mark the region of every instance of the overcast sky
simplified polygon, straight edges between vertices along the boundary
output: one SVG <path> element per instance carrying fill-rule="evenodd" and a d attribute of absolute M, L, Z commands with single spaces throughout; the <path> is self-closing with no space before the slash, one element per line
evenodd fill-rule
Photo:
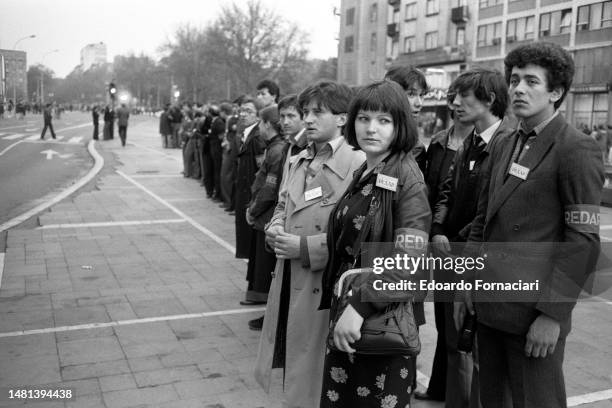
<path fill-rule="evenodd" d="M 54 71 L 57 77 L 65 77 L 80 61 L 80 51 L 87 43 L 106 42 L 109 62 L 117 55 L 124 55 L 132 51 L 137 54 L 143 52 L 158 60 L 158 47 L 171 37 L 179 25 L 186 23 L 201 27 L 214 20 L 222 5 L 231 4 L 231 0 L 115 0 L 94 1 L 86 0 L 0 0 L 0 48 L 11 49 L 20 38 L 35 34 L 36 38 L 21 40 L 16 48 L 27 52 L 28 66 L 42 62 Z M 314 58 L 326 58 L 337 56 L 337 36 L 339 28 L 339 17 L 333 15 L 334 6 L 339 8 L 341 0 L 260 0 L 267 6 L 283 17 L 297 24 L 310 35 L 310 56 Z M 237 4 L 245 7 L 247 0 L 233 0 Z M 60 50 L 55 53 L 48 53 L 56 49 Z"/>

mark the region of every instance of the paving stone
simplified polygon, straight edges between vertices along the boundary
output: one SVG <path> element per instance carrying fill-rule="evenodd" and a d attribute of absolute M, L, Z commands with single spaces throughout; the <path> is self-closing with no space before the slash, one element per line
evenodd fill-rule
<path fill-rule="evenodd" d="M 186 399 L 198 397 L 209 397 L 216 394 L 222 394 L 244 390 L 247 388 L 244 385 L 230 378 L 224 377 L 207 379 L 188 381 L 184 381 L 174 384 L 177 392 L 182 399 Z"/>
<path fill-rule="evenodd" d="M 201 379 L 204 377 L 195 364 L 190 366 L 186 366 L 167 368 L 149 371 L 143 371 L 134 373 L 134 377 L 139 387 L 155 386 L 164 384 L 168 384 L 191 380 Z"/>
<path fill-rule="evenodd" d="M 54 335 L 51 332 L 46 334 L 25 336 L 19 336 L 0 338 L 0 361 L 18 359 L 24 357 L 33 357 L 49 355 L 53 356 L 57 356 L 57 349 Z"/>
<path fill-rule="evenodd" d="M 11 359 L 4 359 L 0 360 L 0 366 L 4 368 L 0 372 L 0 386 L 34 386 L 44 384 L 61 382 L 59 363 L 57 355 L 40 355 L 38 356 L 23 356 L 19 358 Z"/>
<path fill-rule="evenodd" d="M 12 312 L 17 312 L 39 310 L 48 310 L 52 309 L 51 303 L 51 299 L 49 295 L 31 295 L 17 298 L 4 298 L 0 299 L 0 309 L 3 313 Z"/>
<path fill-rule="evenodd" d="M 185 349 L 177 339 L 173 341 L 153 342 L 149 342 L 124 346 L 123 345 L 123 350 L 128 358 L 135 358 L 159 355 L 162 356 L 172 355 L 178 353 L 184 353 Z"/>
<path fill-rule="evenodd" d="M 179 396 L 172 385 L 161 385 L 163 386 L 141 388 L 108 392 L 103 393 L 103 398 L 107 408 L 124 408 L 148 404 L 157 404 L 165 402 L 178 400 Z"/>
<path fill-rule="evenodd" d="M 65 308 L 59 309 L 54 311 L 55 322 L 57 326 L 70 326 L 84 324 L 109 322 L 110 319 L 104 306 L 89 306 L 87 307 Z"/>
<path fill-rule="evenodd" d="M 133 375 L 131 374 L 125 374 L 109 376 L 99 377 L 100 387 L 103 392 L 116 391 L 118 390 L 133 389 L 137 387 L 137 385 Z M 143 385 L 138 384 L 139 387 Z"/>
<path fill-rule="evenodd" d="M 129 373 L 130 369 L 125 359 L 118 360 L 101 362 L 66 366 L 61 367 L 61 371 L 62 379 L 66 381 L 73 380 L 102 377 Z"/>
<path fill-rule="evenodd" d="M 163 368 L 164 367 L 161 361 L 159 356 L 148 356 L 146 357 L 131 358 L 127 360 L 132 372 L 136 373 L 142 371 L 151 371 Z"/>
<path fill-rule="evenodd" d="M 118 341 L 113 337 L 101 337 L 103 338 L 84 339 L 58 343 L 58 348 L 60 359 L 62 366 L 66 366 L 117 360 L 125 357 Z"/>

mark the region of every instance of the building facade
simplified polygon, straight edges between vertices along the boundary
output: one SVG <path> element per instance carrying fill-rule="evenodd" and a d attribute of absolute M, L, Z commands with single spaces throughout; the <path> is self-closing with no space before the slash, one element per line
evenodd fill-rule
<path fill-rule="evenodd" d="M 353 85 L 362 85 L 372 81 L 382 79 L 388 67 L 393 64 L 406 64 L 416 66 L 424 71 L 431 89 L 424 99 L 424 106 L 421 125 L 426 135 L 431 133 L 437 128 L 444 127 L 448 120 L 448 112 L 446 106 L 446 92 L 450 84 L 459 73 L 468 68 L 474 34 L 474 21 L 471 17 L 472 10 L 478 5 L 477 0 L 389 0 L 385 1 L 369 0 L 343 0 L 341 8 L 341 20 L 338 61 L 338 81 Z"/>
<path fill-rule="evenodd" d="M 8 50 L 0 49 L 0 101 L 7 101 L 11 100 L 15 103 L 20 100 L 27 100 L 27 55 L 25 51 Z"/>
<path fill-rule="evenodd" d="M 387 12 L 388 6 L 386 0 L 343 0 L 341 5 L 340 18 L 338 65 L 338 81 L 351 85 L 358 85 L 368 83 L 380 79 L 384 76 L 387 53 L 387 41 L 385 32 L 387 24 Z"/>
<path fill-rule="evenodd" d="M 592 0 L 480 0 L 476 16 L 477 26 L 476 40 L 473 46 L 473 65 L 490 66 L 503 70 L 503 58 L 510 51 L 520 45 L 537 40 L 557 43 L 567 49 L 573 54 L 576 70 L 573 85 L 561 110 L 574 125 L 579 128 L 586 127 L 591 130 L 594 126 L 612 123 L 612 94 L 611 90 L 612 76 L 612 1 Z"/>
<path fill-rule="evenodd" d="M 573 54 L 576 67 L 574 83 L 561 110 L 577 128 L 612 124 L 612 0 L 389 0 L 385 2 L 374 0 L 342 0 L 338 61 L 338 80 L 351 85 L 361 85 L 382 78 L 386 69 L 393 63 L 409 64 L 423 69 L 432 89 L 426 97 L 422 125 L 428 135 L 434 129 L 427 129 L 440 119 L 446 124 L 448 120 L 445 102 L 447 87 L 460 72 L 474 66 L 493 67 L 503 71 L 503 59 L 508 52 L 520 45 L 538 40 L 559 43 Z"/>
<path fill-rule="evenodd" d="M 107 62 L 107 48 L 105 43 L 102 42 L 98 43 L 89 44 L 82 48 L 80 53 L 81 59 L 81 70 L 86 71 L 90 68 L 95 65 L 104 64 Z"/>

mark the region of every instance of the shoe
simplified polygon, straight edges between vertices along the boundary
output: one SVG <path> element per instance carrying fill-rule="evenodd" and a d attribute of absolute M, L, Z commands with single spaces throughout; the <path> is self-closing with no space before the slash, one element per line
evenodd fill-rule
<path fill-rule="evenodd" d="M 231 211 L 227 213 L 229 214 L 227 215 L 234 216 L 236 215 L 235 211 Z"/>
<path fill-rule="evenodd" d="M 257 331 L 261 331 L 263 326 L 264 315 L 262 317 L 248 321 L 248 325 L 251 330 Z"/>
<path fill-rule="evenodd" d="M 220 198 L 216 196 L 213 196 L 212 199 L 213 202 L 222 203 L 223 203 L 223 200 Z"/>
<path fill-rule="evenodd" d="M 430 395 L 426 392 L 419 391 L 415 391 L 413 395 L 415 399 L 419 400 L 430 401 L 444 401 L 444 399 L 441 399 Z"/>
<path fill-rule="evenodd" d="M 259 305 L 263 305 L 267 303 L 266 301 L 255 301 L 247 300 L 243 300 L 239 302 L 240 305 L 245 306 Z"/>
<path fill-rule="evenodd" d="M 233 212 L 235 211 L 233 207 L 229 207 L 224 210 L 227 212 Z"/>

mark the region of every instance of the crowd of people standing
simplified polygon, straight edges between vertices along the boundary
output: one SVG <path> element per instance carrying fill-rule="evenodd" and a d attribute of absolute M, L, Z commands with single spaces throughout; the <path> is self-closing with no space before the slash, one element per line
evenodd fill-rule
<path fill-rule="evenodd" d="M 445 401 L 445 407 L 566 407 L 562 365 L 575 297 L 556 301 L 558 293 L 568 294 L 567 281 L 579 288 L 585 283 L 599 250 L 599 226 L 586 225 L 580 217 L 566 216 L 574 210 L 596 216 L 604 181 L 603 159 L 597 141 L 570 126 L 558 110 L 571 86 L 575 67 L 570 54 L 557 45 L 538 42 L 516 48 L 505 58 L 505 73 L 477 67 L 460 74 L 449 87 L 447 104 L 454 120 L 451 127 L 436 134 L 427 148 L 419 139 L 416 124 L 428 86 L 424 73 L 410 66 L 393 66 L 382 81 L 355 88 L 332 81 L 320 81 L 295 94 L 282 96 L 276 83 L 267 79 L 257 85 L 254 97 L 245 95 L 235 100 L 205 105 L 167 105 L 159 121 L 163 148 L 183 148 L 184 176 L 198 179 L 209 197 L 235 216 L 236 257 L 248 259 L 244 305 L 266 304 L 266 314 L 249 322 L 249 328 L 262 331 L 255 371 L 256 380 L 269 391 L 274 368 L 283 369 L 284 407 L 409 407 L 412 398 Z M 423 302 L 427 291 L 413 290 L 377 293 L 374 278 L 390 283 L 432 278 L 439 281 L 474 280 L 478 275 L 460 275 L 440 269 L 386 270 L 383 275 L 372 274 L 364 257 L 368 243 L 389 243 L 392 252 L 418 257 L 428 253 L 442 257 L 477 256 L 494 243 L 562 242 L 583 247 L 569 262 L 552 247 L 538 252 L 537 262 L 526 266 L 543 284 L 536 302 L 515 301 L 475 302 L 471 291 L 452 291 L 434 295 L 435 324 L 438 335 L 429 388 L 416 389 L 417 348 L 365 348 L 363 330 L 372 319 L 391 310 L 401 310 L 418 339 L 417 327 L 426 323 Z M 506 279 L 518 276 L 496 263 L 494 251 L 485 262 L 487 272 Z M 476 335 L 467 348 L 459 342 L 465 323 L 475 318 Z M 430 242 L 429 247 L 405 244 L 411 242 Z"/>

